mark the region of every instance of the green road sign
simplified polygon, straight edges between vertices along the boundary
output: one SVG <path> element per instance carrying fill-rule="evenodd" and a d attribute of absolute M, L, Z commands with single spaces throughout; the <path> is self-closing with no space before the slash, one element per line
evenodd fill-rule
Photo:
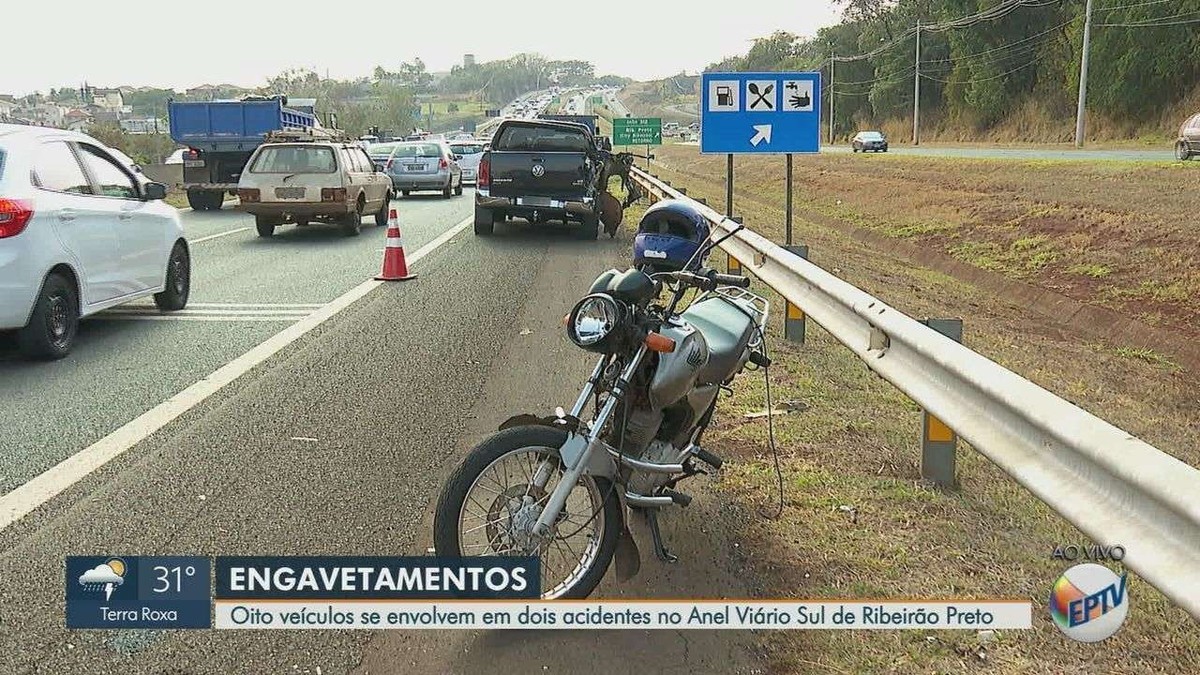
<path fill-rule="evenodd" d="M 593 95 L 590 100 L 591 103 L 598 105 L 604 102 L 603 96 L 599 95 Z"/>
<path fill-rule="evenodd" d="M 613 123 L 613 145 L 662 145 L 661 118 L 614 118 Z"/>

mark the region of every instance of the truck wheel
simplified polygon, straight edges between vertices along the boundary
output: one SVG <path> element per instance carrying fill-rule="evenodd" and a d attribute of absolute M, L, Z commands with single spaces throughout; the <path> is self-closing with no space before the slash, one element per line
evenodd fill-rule
<path fill-rule="evenodd" d="M 477 236 L 489 236 L 493 234 L 496 220 L 496 214 L 491 210 L 477 206 L 475 209 L 474 222 L 474 231 Z"/>
<path fill-rule="evenodd" d="M 221 209 L 224 201 L 224 193 L 220 191 L 204 191 L 204 210 L 210 210 L 215 211 Z"/>
<path fill-rule="evenodd" d="M 269 237 L 273 236 L 275 230 L 276 224 L 266 216 L 260 215 L 256 215 L 256 228 L 259 237 Z"/>
<path fill-rule="evenodd" d="M 207 210 L 208 199 L 207 199 L 206 192 L 194 189 L 187 189 L 187 198 L 189 206 L 195 211 L 202 211 Z"/>
<path fill-rule="evenodd" d="M 594 216 L 584 216 L 579 232 L 580 238 L 586 240 L 596 240 L 598 236 L 599 219 Z"/>
<path fill-rule="evenodd" d="M 361 230 L 361 222 L 362 218 L 359 209 L 361 207 L 356 207 L 356 209 L 342 219 L 341 224 L 341 231 L 346 236 L 356 236 L 360 234 Z"/>

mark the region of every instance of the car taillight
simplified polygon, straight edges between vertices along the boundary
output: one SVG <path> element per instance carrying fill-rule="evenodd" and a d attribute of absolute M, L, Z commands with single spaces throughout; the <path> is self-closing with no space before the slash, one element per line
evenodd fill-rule
<path fill-rule="evenodd" d="M 23 231 L 34 214 L 32 201 L 0 198 L 0 238 L 7 238 L 19 234 Z"/>
<path fill-rule="evenodd" d="M 346 188 L 322 188 L 321 193 L 321 197 L 322 201 L 330 201 L 334 202 L 341 201 L 345 201 L 346 197 Z"/>
<path fill-rule="evenodd" d="M 193 148 L 189 148 L 184 157 L 185 159 L 194 160 L 199 158 L 201 154 L 200 150 Z"/>
<path fill-rule="evenodd" d="M 440 169 L 444 169 L 448 168 L 449 164 L 448 160 L 444 157 L 440 159 L 439 163 L 439 167 Z"/>
<path fill-rule="evenodd" d="M 490 158 L 486 155 L 481 159 L 477 169 L 477 186 L 481 188 L 488 188 L 490 184 Z"/>
<path fill-rule="evenodd" d="M 260 200 L 260 190 L 252 188 L 238 188 L 238 194 L 239 200 L 244 203 L 259 202 Z"/>

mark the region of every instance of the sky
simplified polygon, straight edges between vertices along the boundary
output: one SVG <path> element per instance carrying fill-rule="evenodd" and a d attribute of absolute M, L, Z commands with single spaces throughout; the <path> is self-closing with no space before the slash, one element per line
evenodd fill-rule
<path fill-rule="evenodd" d="M 410 0 L 300 1 L 282 4 L 268 0 L 209 0 L 205 2 L 103 3 L 90 0 L 21 3 L 19 24 L 31 30 L 6 30 L 0 57 L 0 94 L 24 94 L 88 82 L 94 86 L 161 86 L 180 90 L 203 84 L 264 85 L 267 78 L 290 68 L 309 68 L 338 79 L 368 76 L 377 64 L 393 69 L 398 63 L 420 57 L 432 72 L 446 71 L 470 52 L 481 62 L 533 51 L 551 59 L 582 59 L 596 64 L 598 74 L 618 74 L 641 80 L 662 78 L 685 70 L 693 73 L 726 56 L 744 53 L 754 39 L 782 29 L 799 35 L 814 35 L 819 28 L 836 23 L 838 12 L 830 0 L 748 0 L 737 4 L 707 0 L 459 0 L 455 2 L 414 2 Z"/>

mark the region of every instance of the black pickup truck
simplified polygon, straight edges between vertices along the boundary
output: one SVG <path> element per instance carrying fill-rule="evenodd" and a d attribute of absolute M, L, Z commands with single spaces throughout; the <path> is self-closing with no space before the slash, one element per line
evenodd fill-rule
<path fill-rule="evenodd" d="M 578 224 L 581 237 L 594 240 L 598 233 L 600 200 L 608 175 L 603 155 L 590 129 L 578 123 L 534 120 L 505 120 L 495 132 L 490 147 L 480 160 L 475 197 L 474 229 L 477 235 L 491 235 L 496 223 L 515 216 L 533 223 L 560 221 L 566 224 Z"/>

